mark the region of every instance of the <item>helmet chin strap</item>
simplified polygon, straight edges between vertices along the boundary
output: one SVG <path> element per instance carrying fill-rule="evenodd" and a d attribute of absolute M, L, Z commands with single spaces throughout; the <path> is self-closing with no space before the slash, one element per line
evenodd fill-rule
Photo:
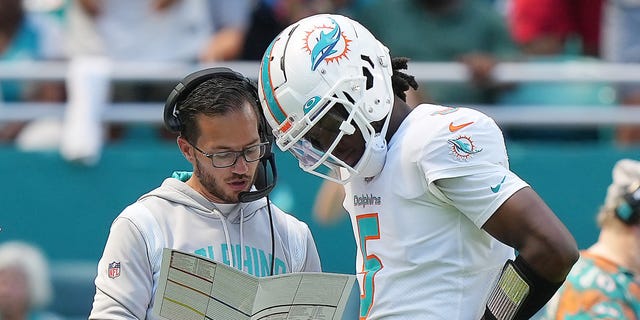
<path fill-rule="evenodd" d="M 374 137 L 367 144 L 367 152 L 359 162 L 357 167 L 360 176 L 367 178 L 373 177 L 380 173 L 384 166 L 386 158 L 387 148 L 386 140 L 381 133 L 376 133 Z"/>
<path fill-rule="evenodd" d="M 366 148 L 364 154 L 355 167 L 358 172 L 358 175 L 365 178 L 370 178 L 379 174 L 382 170 L 385 164 L 387 151 L 386 132 L 387 132 L 391 117 L 391 110 L 386 118 L 383 126 L 380 132 L 374 134 L 366 144 Z"/>

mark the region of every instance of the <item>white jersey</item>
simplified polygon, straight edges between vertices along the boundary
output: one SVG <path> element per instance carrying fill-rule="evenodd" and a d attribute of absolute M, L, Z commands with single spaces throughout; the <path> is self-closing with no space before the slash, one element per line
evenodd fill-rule
<path fill-rule="evenodd" d="M 246 204 L 239 204 L 224 216 L 216 206 L 178 179 L 170 178 L 165 180 L 162 186 L 140 198 L 137 202 L 127 207 L 113 222 L 103 255 L 99 262 L 96 280 L 96 294 L 89 319 L 152 319 L 153 299 L 157 288 L 163 247 L 199 254 L 234 267 L 256 276 L 270 276 L 271 266 L 271 228 L 265 198 Z M 287 214 L 271 204 L 274 225 L 275 251 L 274 274 L 308 271 L 321 272 L 320 261 L 310 230 L 306 224 Z"/>
<path fill-rule="evenodd" d="M 499 276 L 506 260 L 514 257 L 514 249 L 499 242 L 481 228 L 502 203 L 518 190 L 528 185 L 509 170 L 507 155 L 501 131 L 492 119 L 475 110 L 422 104 L 410 113 L 389 142 L 385 166 L 381 173 L 369 181 L 356 177 L 346 185 L 345 207 L 350 214 L 358 251 L 356 271 L 361 291 L 361 304 L 360 319 L 481 319 L 488 296 Z"/>

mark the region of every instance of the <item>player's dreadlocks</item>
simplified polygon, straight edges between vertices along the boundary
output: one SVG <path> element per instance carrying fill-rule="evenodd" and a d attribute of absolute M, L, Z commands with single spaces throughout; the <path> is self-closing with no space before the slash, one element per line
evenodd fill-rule
<path fill-rule="evenodd" d="M 392 68 L 393 72 L 392 79 L 392 87 L 395 95 L 401 99 L 406 102 L 406 92 L 410 87 L 417 91 L 418 85 L 414 76 L 405 73 L 398 70 L 407 70 L 409 58 L 403 57 L 393 57 L 392 60 Z"/>

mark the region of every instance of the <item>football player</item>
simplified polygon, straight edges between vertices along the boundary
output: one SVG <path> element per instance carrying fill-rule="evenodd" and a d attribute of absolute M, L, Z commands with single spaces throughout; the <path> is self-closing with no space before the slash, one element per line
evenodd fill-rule
<path fill-rule="evenodd" d="M 359 23 L 344 16 L 323 14 L 305 18 L 289 26 L 274 39 L 263 56 L 259 78 L 259 93 L 263 110 L 280 149 L 293 153 L 304 171 L 344 185 L 346 196 L 343 203 L 350 215 L 358 251 L 356 269 L 361 291 L 360 319 L 527 319 L 537 312 L 556 291 L 578 258 L 577 244 L 565 226 L 530 186 L 510 170 L 503 135 L 492 118 L 472 109 L 426 104 L 411 108 L 405 103 L 405 91 L 417 85 L 414 78 L 398 70 L 407 69 L 407 59 L 391 59 L 388 49 Z"/>

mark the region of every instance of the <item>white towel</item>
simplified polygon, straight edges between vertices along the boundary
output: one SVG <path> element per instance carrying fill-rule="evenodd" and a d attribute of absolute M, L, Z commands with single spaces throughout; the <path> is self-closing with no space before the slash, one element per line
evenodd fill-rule
<path fill-rule="evenodd" d="M 64 118 L 64 124 L 60 149 L 61 154 L 66 160 L 81 163 L 87 165 L 94 165 L 99 161 L 105 136 L 105 129 L 102 123 L 102 114 L 110 100 L 111 84 L 110 74 L 111 64 L 107 58 L 96 56 L 80 56 L 71 59 L 66 80 L 68 96 L 68 102 Z"/>

